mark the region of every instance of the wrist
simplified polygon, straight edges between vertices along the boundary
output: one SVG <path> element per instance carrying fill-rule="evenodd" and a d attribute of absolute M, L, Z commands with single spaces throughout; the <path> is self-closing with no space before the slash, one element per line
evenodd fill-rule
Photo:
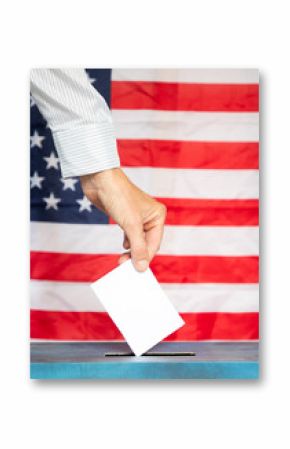
<path fill-rule="evenodd" d="M 122 174 L 122 170 L 118 167 L 109 169 L 94 173 L 86 175 L 80 177 L 80 180 L 84 193 L 86 193 L 86 190 L 90 190 L 93 189 L 99 191 L 104 189 L 110 183 L 115 179 Z"/>

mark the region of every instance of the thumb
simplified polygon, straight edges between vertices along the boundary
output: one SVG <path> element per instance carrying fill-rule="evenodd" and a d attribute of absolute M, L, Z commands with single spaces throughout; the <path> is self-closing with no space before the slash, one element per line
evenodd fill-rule
<path fill-rule="evenodd" d="M 134 266 L 137 271 L 144 271 L 148 268 L 149 264 L 149 257 L 145 235 L 142 224 L 136 223 L 125 230 L 130 243 L 131 255 L 132 261 Z"/>

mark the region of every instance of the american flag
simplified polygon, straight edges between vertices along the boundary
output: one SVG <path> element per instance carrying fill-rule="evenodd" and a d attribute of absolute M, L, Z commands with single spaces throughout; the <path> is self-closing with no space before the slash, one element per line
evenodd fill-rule
<path fill-rule="evenodd" d="M 103 95 L 112 111 L 121 163 L 125 172 L 134 183 L 166 205 L 168 212 L 163 241 L 159 252 L 150 266 L 168 296 L 185 321 L 186 325 L 166 339 L 173 341 L 217 340 L 258 340 L 258 102 L 258 72 L 253 69 L 111 69 L 86 69 L 90 82 Z M 81 191 L 79 178 L 62 180 L 59 161 L 49 129 L 31 97 L 31 338 L 45 340 L 84 340 L 101 341 L 123 340 L 122 336 L 89 288 L 91 283 L 115 267 L 122 248 L 123 232 L 111 219 L 92 205 Z"/>

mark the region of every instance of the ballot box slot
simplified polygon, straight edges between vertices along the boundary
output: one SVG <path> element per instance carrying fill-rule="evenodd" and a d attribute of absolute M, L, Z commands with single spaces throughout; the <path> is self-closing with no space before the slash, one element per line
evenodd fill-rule
<path fill-rule="evenodd" d="M 150 352 L 150 351 L 140 356 L 143 357 L 149 356 L 152 357 L 189 357 L 196 356 L 196 353 L 187 351 L 185 352 Z M 109 353 L 105 353 L 105 357 L 135 357 L 135 354 L 131 352 L 107 352 Z"/>

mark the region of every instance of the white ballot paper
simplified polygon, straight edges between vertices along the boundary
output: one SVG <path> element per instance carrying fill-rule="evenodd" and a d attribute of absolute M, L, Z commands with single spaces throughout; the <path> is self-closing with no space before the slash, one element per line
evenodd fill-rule
<path fill-rule="evenodd" d="M 140 356 L 163 339 L 179 328 L 184 325 L 184 321 L 179 315 L 162 289 L 149 267 L 145 272 L 137 272 L 133 266 L 131 260 L 128 260 L 92 284 L 90 285 L 112 319 L 123 335 L 135 355 Z"/>

